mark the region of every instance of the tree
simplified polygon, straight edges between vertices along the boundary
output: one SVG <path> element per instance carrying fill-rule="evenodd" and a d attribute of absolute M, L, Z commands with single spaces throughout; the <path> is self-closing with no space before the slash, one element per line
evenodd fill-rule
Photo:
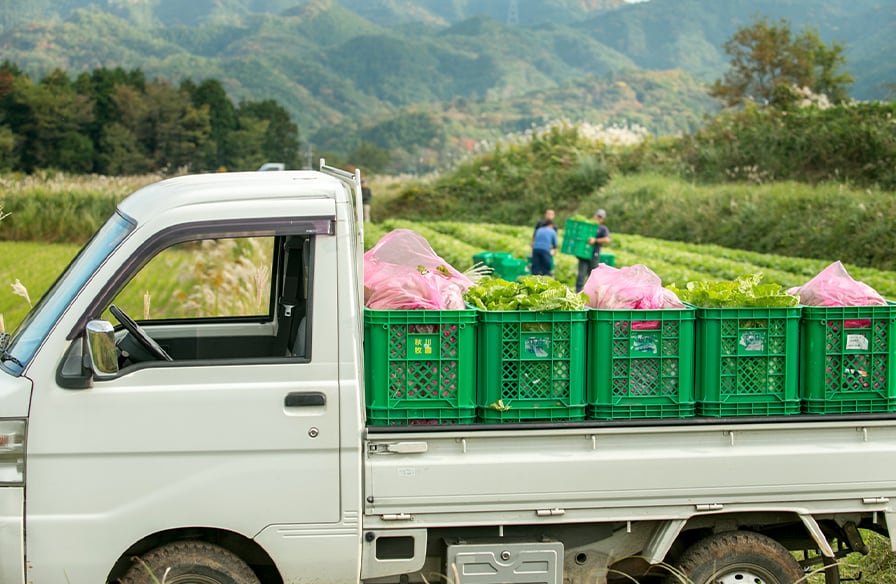
<path fill-rule="evenodd" d="M 129 175 L 146 173 L 152 170 L 152 163 L 141 150 L 134 132 L 118 122 L 113 122 L 103 129 L 99 144 L 100 152 L 98 156 L 98 163 L 103 172 L 112 175 Z"/>
<path fill-rule="evenodd" d="M 220 81 L 216 79 L 207 79 L 196 85 L 191 81 L 186 81 L 181 84 L 181 90 L 189 93 L 194 107 L 198 109 L 205 108 L 209 119 L 211 136 L 211 141 L 206 146 L 203 153 L 201 164 L 207 168 L 231 167 L 236 166 L 235 161 L 239 156 L 240 145 L 235 133 L 239 127 L 238 115 L 233 104 L 227 95 Z"/>
<path fill-rule="evenodd" d="M 299 163 L 299 131 L 297 125 L 292 120 L 288 111 L 274 100 L 268 99 L 259 102 L 253 101 L 244 101 L 240 103 L 239 112 L 242 127 L 244 117 L 249 117 L 268 122 L 261 147 L 264 159 L 270 161 L 284 162 L 287 168 L 297 168 Z"/>
<path fill-rule="evenodd" d="M 239 119 L 239 128 L 234 134 L 235 141 L 241 146 L 236 153 L 236 157 L 233 161 L 232 167 L 236 170 L 255 170 L 268 159 L 263 150 L 265 138 L 270 123 L 266 120 L 242 114 Z"/>
<path fill-rule="evenodd" d="M 391 155 L 389 151 L 368 142 L 363 142 L 350 154 L 349 159 L 353 161 L 364 171 L 370 173 L 380 173 L 385 171 L 391 161 Z"/>
<path fill-rule="evenodd" d="M 65 73 L 59 70 L 54 70 L 38 84 L 34 84 L 25 76 L 16 78 L 4 101 L 6 121 L 12 132 L 17 136 L 16 145 L 18 160 L 18 168 L 27 172 L 42 168 L 54 168 L 67 171 L 89 172 L 93 164 L 93 148 L 86 131 L 93 118 L 92 103 L 85 97 L 77 94 Z"/>
<path fill-rule="evenodd" d="M 210 135 L 210 124 L 208 110 L 204 108 L 197 110 L 192 104 L 189 95 L 184 91 L 176 89 L 166 82 L 155 80 L 146 84 L 146 92 L 143 97 L 146 105 L 145 116 L 137 121 L 138 125 L 137 139 L 153 162 L 154 168 L 166 171 L 172 171 L 182 168 L 196 170 L 199 166 L 198 154 L 201 150 L 202 144 L 208 140 Z"/>
<path fill-rule="evenodd" d="M 8 60 L 4 60 L 0 65 L 0 101 L 12 90 L 13 84 L 16 78 L 25 76 L 18 66 Z"/>
<path fill-rule="evenodd" d="M 849 74 L 839 71 L 845 63 L 844 46 L 834 41 L 828 46 L 823 43 L 815 30 L 805 29 L 797 36 L 792 33 L 789 22 L 785 19 L 771 24 L 767 18 L 758 18 L 750 25 L 739 29 L 724 45 L 724 50 L 731 58 L 729 70 L 723 78 L 714 82 L 709 93 L 729 106 L 739 105 L 748 100 L 762 104 L 781 105 L 782 101 L 794 99 L 793 88 L 807 88 L 816 94 L 825 94 L 831 102 L 839 103 L 848 98 L 847 89 L 854 79 Z"/>
<path fill-rule="evenodd" d="M 96 149 L 96 158 L 93 171 L 104 173 L 120 174 L 117 163 L 109 166 L 111 160 L 121 156 L 117 138 L 113 139 L 106 135 L 109 128 L 116 127 L 112 134 L 119 137 L 123 118 L 120 110 L 116 106 L 115 97 L 119 86 L 127 87 L 138 92 L 144 92 L 146 82 L 144 74 L 139 68 L 128 71 L 116 66 L 115 69 L 98 68 L 89 73 L 82 73 L 75 79 L 74 86 L 79 94 L 88 96 L 93 103 L 94 118 L 88 129 L 88 133 Z M 115 151 L 106 151 L 107 146 Z"/>

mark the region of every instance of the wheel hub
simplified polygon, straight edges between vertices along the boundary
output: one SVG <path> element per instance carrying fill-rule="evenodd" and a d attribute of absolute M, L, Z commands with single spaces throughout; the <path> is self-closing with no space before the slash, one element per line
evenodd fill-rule
<path fill-rule="evenodd" d="M 730 566 L 720 571 L 708 581 L 712 584 L 779 584 L 777 580 L 767 571 L 757 566 Z"/>

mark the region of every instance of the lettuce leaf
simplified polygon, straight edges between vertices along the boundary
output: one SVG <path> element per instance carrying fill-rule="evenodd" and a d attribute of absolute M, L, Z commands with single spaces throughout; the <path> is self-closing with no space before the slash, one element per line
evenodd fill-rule
<path fill-rule="evenodd" d="M 575 293 L 566 286 L 548 276 L 522 276 L 515 283 L 497 278 L 484 278 L 468 290 L 465 297 L 467 303 L 481 310 L 499 311 L 505 310 L 552 311 L 571 311 L 584 309 L 587 296 Z"/>
<path fill-rule="evenodd" d="M 798 305 L 799 297 L 788 294 L 779 284 L 761 283 L 762 274 L 740 275 L 734 281 L 696 281 L 688 282 L 683 290 L 674 285 L 666 286 L 683 301 L 696 306 L 708 308 L 751 307 L 793 307 Z"/>

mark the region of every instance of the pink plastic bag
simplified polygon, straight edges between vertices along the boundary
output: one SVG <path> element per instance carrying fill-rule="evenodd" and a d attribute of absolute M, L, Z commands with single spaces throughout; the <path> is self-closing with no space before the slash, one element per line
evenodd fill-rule
<path fill-rule="evenodd" d="M 594 308 L 611 309 L 647 309 L 686 308 L 675 294 L 663 288 L 661 279 L 645 265 L 637 264 L 617 269 L 606 264 L 601 264 L 591 272 L 582 291 L 590 298 L 587 305 Z"/>
<path fill-rule="evenodd" d="M 800 303 L 807 306 L 863 306 L 886 305 L 886 301 L 878 292 L 868 285 L 862 282 L 854 280 L 848 273 L 840 261 L 836 261 L 828 266 L 803 286 L 791 288 L 787 293 L 799 295 Z"/>
<path fill-rule="evenodd" d="M 463 295 L 472 284 L 471 280 L 451 266 L 435 253 L 425 238 L 410 230 L 398 229 L 383 236 L 378 243 L 364 254 L 364 280 L 365 306 L 372 309 L 391 310 L 425 309 L 446 310 L 465 309 Z"/>

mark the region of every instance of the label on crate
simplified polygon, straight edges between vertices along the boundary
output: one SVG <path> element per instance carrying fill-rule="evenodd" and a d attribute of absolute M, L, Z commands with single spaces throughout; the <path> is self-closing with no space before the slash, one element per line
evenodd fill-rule
<path fill-rule="evenodd" d="M 766 335 L 765 331 L 747 331 L 741 333 L 739 343 L 740 346 L 744 352 L 764 352 L 766 344 Z"/>
<path fill-rule="evenodd" d="M 419 359 L 424 360 L 435 359 L 439 357 L 438 347 L 439 339 L 438 335 L 412 335 L 411 339 L 408 345 L 407 353 L 407 359 Z"/>
<path fill-rule="evenodd" d="M 657 339 L 653 336 L 644 334 L 634 334 L 631 336 L 630 349 L 631 354 L 654 356 L 658 355 L 659 351 Z"/>
<path fill-rule="evenodd" d="M 523 343 L 523 351 L 528 358 L 550 358 L 550 337 L 527 337 Z"/>
<path fill-rule="evenodd" d="M 869 340 L 865 335 L 859 334 L 847 334 L 845 346 L 846 350 L 868 351 L 869 347 Z"/>

